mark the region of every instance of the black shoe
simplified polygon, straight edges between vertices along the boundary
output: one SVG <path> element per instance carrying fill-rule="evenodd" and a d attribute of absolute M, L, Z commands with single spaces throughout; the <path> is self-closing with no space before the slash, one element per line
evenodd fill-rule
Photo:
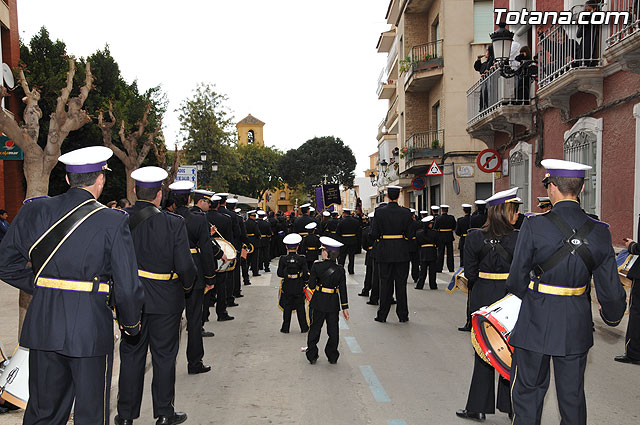
<path fill-rule="evenodd" d="M 394 298 L 393 300 L 392 298 L 391 305 L 393 305 L 397 304 L 397 302 Z"/>
<path fill-rule="evenodd" d="M 380 322 L 381 323 L 385 323 L 386 321 L 386 319 L 383 319 L 376 316 L 374 319 L 374 321 Z"/>
<path fill-rule="evenodd" d="M 470 412 L 465 409 L 461 410 L 456 411 L 456 415 L 459 417 L 469 419 L 474 419 L 479 421 L 483 421 L 486 419 L 486 415 L 483 413 Z"/>
<path fill-rule="evenodd" d="M 436 290 L 439 288 L 437 286 L 433 287 L 430 286 L 430 289 L 432 290 Z"/>
<path fill-rule="evenodd" d="M 289 333 L 289 330 L 286 330 L 281 328 L 280 331 L 282 333 Z"/>
<path fill-rule="evenodd" d="M 458 331 L 466 332 L 470 332 L 471 330 L 471 325 L 467 325 L 458 328 Z"/>
<path fill-rule="evenodd" d="M 239 304 L 234 302 L 230 302 L 232 303 L 228 303 L 227 306 L 228 307 L 234 307 L 239 306 Z"/>
<path fill-rule="evenodd" d="M 131 419 L 124 419 L 122 418 L 118 415 L 116 415 L 114 419 L 114 421 L 115 425 L 133 425 L 133 420 Z"/>
<path fill-rule="evenodd" d="M 630 358 L 626 355 L 615 356 L 614 360 L 618 362 L 630 364 L 640 365 L 640 360 L 635 360 Z"/>
<path fill-rule="evenodd" d="M 4 409 L 6 413 L 8 411 L 13 411 L 21 409 L 20 407 L 13 404 L 6 400 L 4 400 L 3 404 L 0 404 L 0 409 Z"/>
<path fill-rule="evenodd" d="M 241 298 L 245 296 L 242 294 L 234 294 L 234 298 Z"/>
<path fill-rule="evenodd" d="M 309 328 L 305 328 L 307 329 L 303 329 L 302 328 L 301 333 L 307 333 L 309 330 Z"/>
<path fill-rule="evenodd" d="M 182 412 L 174 412 L 173 416 L 159 416 L 156 422 L 156 425 L 174 425 L 182 423 L 187 420 L 187 414 Z"/>
<path fill-rule="evenodd" d="M 258 273 L 257 273 L 253 273 L 253 276 L 256 277 L 258 277 L 262 275 Z"/>
<path fill-rule="evenodd" d="M 399 319 L 400 324 L 401 323 L 404 323 L 409 321 L 409 318 L 401 318 L 403 319 Z"/>
<path fill-rule="evenodd" d="M 229 321 L 234 320 L 234 317 L 229 315 L 225 315 L 225 316 L 218 317 L 217 321 Z"/>
<path fill-rule="evenodd" d="M 379 302 L 370 300 L 366 302 L 366 304 L 371 305 L 378 305 L 378 303 Z"/>
<path fill-rule="evenodd" d="M 202 327 L 201 332 L 202 337 L 213 337 L 216 335 L 213 332 L 207 331 L 203 328 Z"/>
<path fill-rule="evenodd" d="M 205 373 L 211 371 L 211 366 L 209 365 L 204 365 L 201 361 L 198 365 L 194 366 L 188 366 L 188 374 L 198 374 Z"/>
<path fill-rule="evenodd" d="M 251 284 L 251 282 L 249 281 L 247 281 L 245 282 L 244 283 L 245 286 L 250 286 Z"/>
<path fill-rule="evenodd" d="M 369 295 L 369 293 L 368 292 L 363 290 L 363 292 L 362 290 L 359 294 L 358 292 L 358 296 L 368 297 Z"/>
<path fill-rule="evenodd" d="M 336 364 L 337 362 L 337 360 L 329 360 L 329 363 L 332 364 Z"/>
<path fill-rule="evenodd" d="M 310 363 L 311 364 L 316 364 L 316 363 L 318 359 L 318 357 L 316 357 L 312 359 L 308 359 L 308 360 Z"/>
<path fill-rule="evenodd" d="M 415 289 L 418 290 L 423 290 L 423 287 L 415 286 L 414 290 Z"/>
<path fill-rule="evenodd" d="M 270 270 L 271 269 L 267 268 L 263 271 L 268 272 L 270 272 Z"/>
<path fill-rule="evenodd" d="M 349 275 L 353 275 L 356 273 L 353 271 L 349 271 L 349 273 L 348 271 Z"/>

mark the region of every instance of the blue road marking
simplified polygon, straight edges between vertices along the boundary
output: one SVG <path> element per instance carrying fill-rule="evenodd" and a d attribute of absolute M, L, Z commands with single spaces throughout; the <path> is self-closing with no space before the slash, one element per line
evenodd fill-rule
<path fill-rule="evenodd" d="M 343 329 L 348 330 L 349 328 L 349 327 L 344 318 L 341 314 L 339 317 L 339 329 Z"/>
<path fill-rule="evenodd" d="M 387 425 L 407 425 L 407 424 L 404 420 L 396 419 L 389 419 L 391 420 L 387 420 Z"/>
<path fill-rule="evenodd" d="M 357 354 L 363 353 L 362 352 L 362 350 L 357 341 L 355 337 L 345 336 L 344 338 L 352 353 Z"/>
<path fill-rule="evenodd" d="M 391 401 L 374 372 L 371 366 L 367 365 L 360 366 L 361 373 L 362 373 L 374 397 L 377 402 L 389 402 Z"/>

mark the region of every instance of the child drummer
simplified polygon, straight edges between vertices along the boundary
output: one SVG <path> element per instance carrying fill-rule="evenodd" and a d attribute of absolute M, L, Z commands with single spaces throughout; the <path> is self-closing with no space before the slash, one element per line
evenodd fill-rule
<path fill-rule="evenodd" d="M 292 310 L 296 312 L 302 334 L 309 330 L 306 317 L 304 288 L 309 276 L 307 264 L 305 257 L 296 253 L 302 238 L 298 233 L 291 233 L 282 240 L 287 250 L 287 254 L 280 257 L 277 271 L 277 275 L 282 278 L 279 299 L 279 305 L 283 312 L 283 321 L 280 332 L 285 333 L 289 333 Z"/>
<path fill-rule="evenodd" d="M 349 320 L 346 280 L 344 267 L 336 263 L 340 249 L 343 244 L 331 238 L 322 236 L 320 240 L 322 247 L 322 261 L 315 262 L 311 269 L 309 280 L 309 288 L 314 291 L 309 307 L 311 324 L 308 336 L 308 347 L 306 351 L 307 358 L 311 364 L 315 364 L 318 358 L 318 344 L 323 324 L 326 320 L 327 326 L 328 340 L 324 350 L 330 363 L 335 365 L 339 356 L 338 346 L 339 340 L 339 333 L 338 316 L 341 309 L 346 320 Z"/>

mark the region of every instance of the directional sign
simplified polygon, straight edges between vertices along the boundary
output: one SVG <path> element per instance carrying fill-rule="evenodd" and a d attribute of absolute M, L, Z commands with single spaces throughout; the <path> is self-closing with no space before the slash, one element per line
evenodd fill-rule
<path fill-rule="evenodd" d="M 496 150 L 492 149 L 485 149 L 479 153 L 476 159 L 476 162 L 480 170 L 486 173 L 491 173 L 499 170 L 501 166 L 502 160 L 500 154 Z"/>
<path fill-rule="evenodd" d="M 197 187 L 197 171 L 195 165 L 185 165 L 183 166 L 179 166 L 175 181 L 190 181 L 194 183 L 195 187 Z"/>
<path fill-rule="evenodd" d="M 427 176 L 439 176 L 443 175 L 443 173 L 441 169 L 438 165 L 435 160 L 434 160 L 430 166 L 428 172 L 427 171 Z"/>

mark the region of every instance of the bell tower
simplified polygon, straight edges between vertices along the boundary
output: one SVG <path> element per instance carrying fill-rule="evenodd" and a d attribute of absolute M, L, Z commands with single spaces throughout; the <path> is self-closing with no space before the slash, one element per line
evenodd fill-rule
<path fill-rule="evenodd" d="M 237 123 L 236 126 L 238 134 L 238 146 L 245 146 L 251 144 L 255 144 L 260 146 L 264 146 L 263 129 L 265 123 L 249 114 L 249 115 Z"/>

